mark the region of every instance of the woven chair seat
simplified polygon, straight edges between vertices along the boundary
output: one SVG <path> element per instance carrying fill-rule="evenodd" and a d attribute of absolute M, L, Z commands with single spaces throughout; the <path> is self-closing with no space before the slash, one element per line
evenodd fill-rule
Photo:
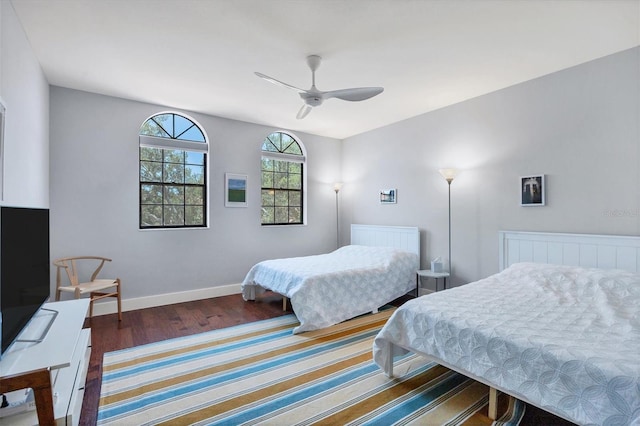
<path fill-rule="evenodd" d="M 76 286 L 63 286 L 59 287 L 59 291 L 75 293 L 77 287 L 80 294 L 84 294 L 97 291 L 103 290 L 109 288 L 114 288 L 114 293 L 118 291 L 115 288 L 118 282 L 114 279 L 99 279 L 92 282 L 80 283 Z"/>

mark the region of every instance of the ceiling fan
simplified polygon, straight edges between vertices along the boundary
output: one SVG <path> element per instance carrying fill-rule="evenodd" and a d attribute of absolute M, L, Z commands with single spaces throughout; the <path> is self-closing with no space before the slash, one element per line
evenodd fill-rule
<path fill-rule="evenodd" d="M 364 87 L 343 89 L 328 91 L 321 91 L 316 88 L 315 81 L 315 72 L 320 65 L 322 57 L 316 55 L 311 55 L 307 57 L 307 63 L 312 72 L 312 85 L 310 89 L 306 90 L 298 88 L 258 72 L 254 73 L 259 77 L 274 84 L 288 88 L 296 91 L 302 99 L 304 103 L 298 112 L 296 118 L 301 119 L 307 116 L 313 107 L 316 107 L 322 104 L 324 100 L 331 98 L 335 98 L 348 101 L 362 101 L 373 97 L 383 92 L 383 87 Z"/>

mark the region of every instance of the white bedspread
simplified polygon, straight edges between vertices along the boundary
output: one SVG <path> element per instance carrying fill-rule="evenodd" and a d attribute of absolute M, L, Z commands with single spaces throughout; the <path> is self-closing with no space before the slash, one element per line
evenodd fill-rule
<path fill-rule="evenodd" d="M 301 326 L 294 328 L 295 333 L 323 328 L 371 311 L 375 310 L 414 289 L 419 260 L 416 254 L 389 247 L 378 247 L 350 245 L 327 254 L 263 261 L 253 266 L 242 283 L 243 299 L 248 300 L 254 299 L 256 290 L 268 289 L 288 297 Z"/>
<path fill-rule="evenodd" d="M 390 375 L 390 356 L 403 354 L 408 350 L 428 356 L 441 363 L 560 416 L 582 425 L 640 425 L 640 275 L 617 271 L 527 263 L 516 264 L 493 276 L 464 286 L 432 294 L 407 302 L 396 311 L 376 337 L 373 347 L 374 361 Z"/>

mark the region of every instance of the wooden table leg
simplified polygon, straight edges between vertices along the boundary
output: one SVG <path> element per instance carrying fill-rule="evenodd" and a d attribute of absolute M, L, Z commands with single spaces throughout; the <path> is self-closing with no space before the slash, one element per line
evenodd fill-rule
<path fill-rule="evenodd" d="M 3 377 L 0 381 L 0 393 L 4 393 L 27 388 L 33 388 L 39 425 L 42 426 L 51 426 L 55 424 L 50 370 L 46 369 L 40 369 L 28 373 L 7 377 Z"/>

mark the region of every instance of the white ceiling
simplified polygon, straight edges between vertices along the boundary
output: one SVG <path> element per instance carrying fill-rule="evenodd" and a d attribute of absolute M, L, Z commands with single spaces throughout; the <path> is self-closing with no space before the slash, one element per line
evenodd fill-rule
<path fill-rule="evenodd" d="M 341 139 L 639 45 L 640 41 L 640 0 L 10 0 L 47 78 L 54 85 L 141 101 L 171 107 Z M 294 118 L 302 103 L 296 92 L 268 83 L 253 74 L 258 71 L 298 87 L 310 88 L 310 74 L 304 58 L 312 53 L 324 57 L 315 79 L 320 91 L 363 86 L 384 86 L 384 93 L 366 101 L 352 103 L 331 98 L 301 121 Z"/>

